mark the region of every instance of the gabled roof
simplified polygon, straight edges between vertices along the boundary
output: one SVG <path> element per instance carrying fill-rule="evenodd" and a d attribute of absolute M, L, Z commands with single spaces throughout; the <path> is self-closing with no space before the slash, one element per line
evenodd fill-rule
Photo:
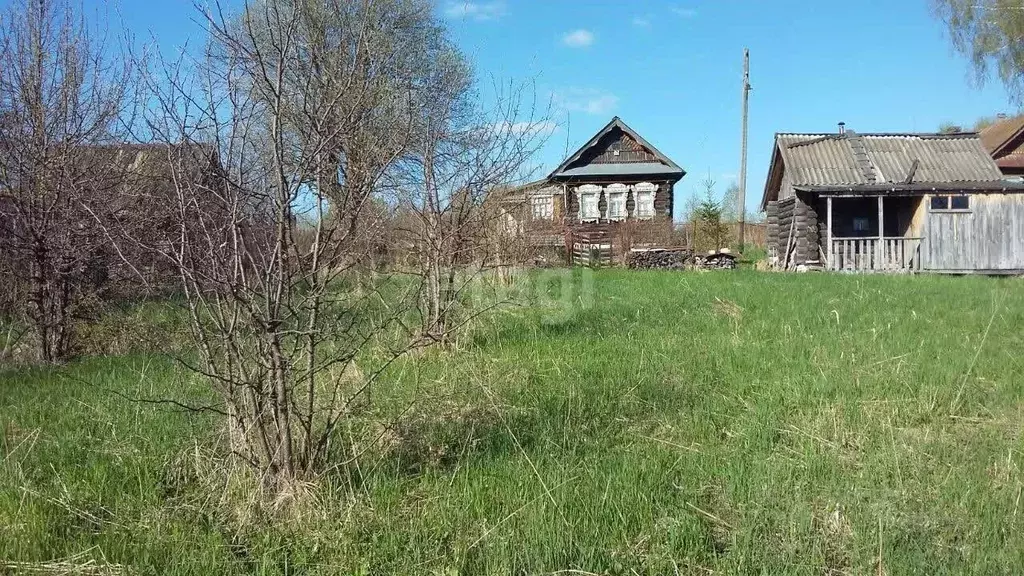
<path fill-rule="evenodd" d="M 616 116 L 585 144 L 569 157 L 550 174 L 549 178 L 587 176 L 636 175 L 668 175 L 681 177 L 686 174 L 683 169 L 648 142 Z M 617 128 L 633 139 L 651 153 L 655 158 L 656 162 L 641 162 L 590 164 L 582 166 L 574 166 L 586 152 L 598 144 L 600 140 Z"/>
<path fill-rule="evenodd" d="M 1012 172 L 1016 172 L 1024 167 L 1024 115 L 1002 120 L 984 128 L 979 134 L 983 144 L 995 160 L 997 165 L 1004 169 L 1017 169 Z"/>
<path fill-rule="evenodd" d="M 1003 119 L 982 129 L 979 133 L 982 143 L 992 156 L 997 158 L 1015 149 L 1014 143 L 1024 132 L 1024 115 Z"/>
<path fill-rule="evenodd" d="M 838 187 L 871 189 L 875 190 L 907 186 L 918 188 L 925 186 L 944 188 L 964 184 L 976 187 L 980 184 L 1002 183 L 1003 175 L 976 133 L 943 134 L 907 134 L 895 133 L 861 134 L 848 131 L 844 134 L 776 134 L 776 143 L 762 204 L 766 204 L 769 195 L 782 177 L 776 172 L 784 169 L 785 185 L 796 189 L 833 188 Z"/>
<path fill-rule="evenodd" d="M 524 203 L 529 197 L 536 196 L 548 196 L 557 194 L 561 192 L 561 187 L 557 185 L 553 185 L 547 178 L 518 185 L 498 186 L 492 189 L 491 193 L 499 197 L 502 203 L 513 204 Z"/>

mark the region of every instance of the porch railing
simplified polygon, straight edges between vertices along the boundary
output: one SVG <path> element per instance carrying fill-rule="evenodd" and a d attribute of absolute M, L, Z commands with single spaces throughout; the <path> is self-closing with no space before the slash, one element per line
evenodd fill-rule
<path fill-rule="evenodd" d="M 917 271 L 921 269 L 920 249 L 922 238 L 918 237 L 852 238 L 834 238 L 828 264 L 829 270 L 870 271 Z"/>

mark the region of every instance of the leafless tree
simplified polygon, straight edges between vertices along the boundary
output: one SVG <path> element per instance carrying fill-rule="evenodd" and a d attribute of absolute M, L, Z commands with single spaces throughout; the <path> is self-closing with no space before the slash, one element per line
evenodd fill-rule
<path fill-rule="evenodd" d="M 209 379 L 220 394 L 230 427 L 232 450 L 265 475 L 267 489 L 277 494 L 324 467 L 340 426 L 388 364 L 411 346 L 402 320 L 415 299 L 416 290 L 386 274 L 362 274 L 395 202 L 382 185 L 412 156 L 417 157 L 438 113 L 423 87 L 438 85 L 449 61 L 462 60 L 425 0 L 299 0 L 292 2 L 251 1 L 240 14 L 227 14 L 218 5 L 201 13 L 210 38 L 200 58 L 157 62 L 147 84 L 153 95 L 147 130 L 161 143 L 173 173 L 171 199 L 177 213 L 178 232 L 166 242 L 153 242 L 143 234 L 124 237 L 172 263 L 179 274 L 199 358 L 189 365 Z"/>
<path fill-rule="evenodd" d="M 107 240 L 96 222 L 116 210 L 110 192 L 123 186 L 116 169 L 107 168 L 118 164 L 108 145 L 121 139 L 136 103 L 134 73 L 117 44 L 108 42 L 105 35 L 89 26 L 66 0 L 18 0 L 0 18 L 0 253 L 6 261 L 0 270 L 7 270 L 3 283 L 19 296 L 13 304 L 14 312 L 30 324 L 40 360 L 52 363 L 66 359 L 73 351 L 75 321 L 106 281 Z"/>
<path fill-rule="evenodd" d="M 472 316 L 488 306 L 470 312 L 466 306 L 470 291 L 478 289 L 480 276 L 489 270 L 504 270 L 520 262 L 524 252 L 517 249 L 523 231 L 512 225 L 506 194 L 513 188 L 510 184 L 529 180 L 532 172 L 531 160 L 554 128 L 546 106 L 539 106 L 529 83 L 497 86 L 488 106 L 479 103 L 467 65 L 455 56 L 438 63 L 438 71 L 420 91 L 420 124 L 414 134 L 409 153 L 403 156 L 398 166 L 387 174 L 387 185 L 407 211 L 415 216 L 410 234 L 416 247 L 416 272 L 420 295 L 421 336 L 430 342 L 443 342 Z"/>

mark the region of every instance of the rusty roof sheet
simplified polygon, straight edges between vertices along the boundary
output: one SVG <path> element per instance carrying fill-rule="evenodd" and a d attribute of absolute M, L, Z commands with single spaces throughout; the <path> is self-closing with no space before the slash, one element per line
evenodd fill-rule
<path fill-rule="evenodd" d="M 989 152 L 994 155 L 1000 155 L 1005 152 L 1004 149 L 1009 142 L 1024 129 L 1024 115 L 1020 115 L 1015 117 L 1003 119 L 984 128 L 979 133 L 982 143 Z"/>
<path fill-rule="evenodd" d="M 976 134 L 859 134 L 848 132 L 844 134 L 817 135 L 813 134 L 778 134 L 777 140 L 786 171 L 793 186 L 822 186 L 903 183 L 912 175 L 912 183 L 993 182 L 1003 178 L 1000 171 Z"/>

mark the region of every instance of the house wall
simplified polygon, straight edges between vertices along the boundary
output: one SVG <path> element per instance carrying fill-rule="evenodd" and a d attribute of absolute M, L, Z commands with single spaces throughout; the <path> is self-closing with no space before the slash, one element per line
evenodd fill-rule
<path fill-rule="evenodd" d="M 766 222 L 766 248 L 770 257 L 778 256 L 779 250 L 779 201 L 768 201 L 765 206 Z"/>
<path fill-rule="evenodd" d="M 792 179 L 788 173 L 784 172 L 782 177 L 778 194 L 778 199 L 783 200 L 794 196 L 794 190 L 792 186 Z"/>
<path fill-rule="evenodd" d="M 575 233 L 592 234 L 599 234 L 603 232 L 612 232 L 621 222 L 602 219 L 598 222 L 579 222 L 579 205 L 576 188 L 584 183 L 575 183 L 567 185 L 565 197 L 565 222 Z M 589 181 L 584 184 L 592 184 L 603 187 L 616 183 L 631 185 L 643 182 L 650 182 L 658 186 L 654 201 L 655 219 L 666 219 L 671 222 L 674 204 L 674 183 L 670 181 L 662 181 L 642 179 L 628 180 Z M 627 196 L 627 210 L 631 215 L 635 210 L 635 202 L 632 191 Z M 606 199 L 603 193 L 598 207 L 603 215 L 606 209 Z"/>
<path fill-rule="evenodd" d="M 650 151 L 645 149 L 642 145 L 627 134 L 617 128 L 607 134 L 590 149 L 585 152 L 572 166 L 579 166 L 593 164 L 618 163 L 657 162 L 657 156 Z"/>
<path fill-rule="evenodd" d="M 807 264 L 816 264 L 820 262 L 819 222 L 818 211 L 812 198 L 805 194 L 796 194 L 782 200 L 769 202 L 767 206 L 769 221 L 768 245 L 770 253 L 774 253 L 778 257 L 777 266 L 790 267 Z"/>
<path fill-rule="evenodd" d="M 944 272 L 997 272 L 1024 271 L 1024 193 L 992 193 L 988 194 L 971 194 L 970 199 L 970 209 L 965 212 L 938 212 L 929 210 L 930 197 L 924 197 L 922 205 L 926 213 L 923 226 L 922 265 L 925 270 Z"/>

